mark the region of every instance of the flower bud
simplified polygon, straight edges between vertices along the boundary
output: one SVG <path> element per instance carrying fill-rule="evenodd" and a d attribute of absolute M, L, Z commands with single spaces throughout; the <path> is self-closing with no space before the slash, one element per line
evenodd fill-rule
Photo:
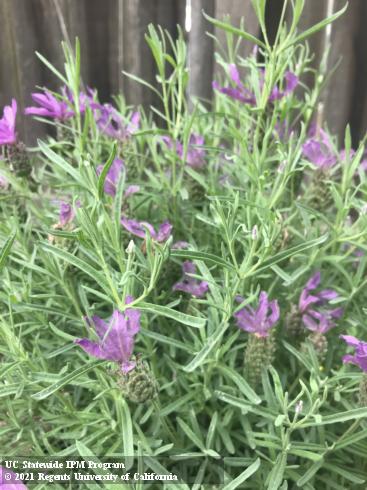
<path fill-rule="evenodd" d="M 248 340 L 245 352 L 245 375 L 247 380 L 255 387 L 261 380 L 261 373 L 263 368 L 268 368 L 272 363 L 274 359 L 275 347 L 274 331 L 272 330 L 267 337 L 261 337 L 255 334 L 250 334 Z"/>
<path fill-rule="evenodd" d="M 134 403 L 144 403 L 156 397 L 157 393 L 157 383 L 146 364 L 145 364 L 138 360 L 136 367 L 131 371 L 124 375 L 122 373 L 119 384 L 127 398 Z"/>
<path fill-rule="evenodd" d="M 126 251 L 127 254 L 130 254 L 134 253 L 135 249 L 135 244 L 133 240 L 130 240 L 130 241 L 125 251 Z"/>
<path fill-rule="evenodd" d="M 327 339 L 325 335 L 321 333 L 316 331 L 317 332 L 312 332 L 308 337 L 313 346 L 318 358 L 320 362 L 324 361 L 325 358 L 327 353 L 328 347 L 328 343 Z M 307 345 L 303 344 L 301 349 L 302 351 L 306 351 L 306 346 Z"/>

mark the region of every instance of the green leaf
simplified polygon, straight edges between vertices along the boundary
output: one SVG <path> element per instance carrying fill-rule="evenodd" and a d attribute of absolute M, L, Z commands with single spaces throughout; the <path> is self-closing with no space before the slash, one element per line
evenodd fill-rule
<path fill-rule="evenodd" d="M 245 413 L 249 413 L 247 412 L 251 410 L 251 405 L 241 399 L 235 397 L 226 393 L 219 391 L 215 391 L 215 394 L 219 400 L 223 401 L 226 403 L 239 408 Z"/>
<path fill-rule="evenodd" d="M 261 462 L 260 463 L 260 458 L 258 458 L 244 471 L 237 477 L 229 483 L 222 488 L 222 490 L 233 490 L 240 486 L 243 482 L 247 480 L 259 469 Z"/>
<path fill-rule="evenodd" d="M 333 22 L 337 19 L 342 15 L 343 15 L 346 10 L 348 6 L 348 1 L 344 7 L 331 16 L 324 19 L 303 32 L 296 37 L 285 46 L 285 50 L 286 49 L 293 45 L 301 42 L 322 29 L 329 24 Z"/>
<path fill-rule="evenodd" d="M 180 407 L 184 405 L 188 406 L 187 405 L 190 399 L 191 400 L 194 396 L 196 394 L 191 392 L 163 407 L 160 411 L 160 417 L 164 417 L 168 415 L 173 412 L 177 412 Z"/>
<path fill-rule="evenodd" d="M 164 306 L 157 305 L 144 302 L 140 302 L 137 306 L 138 309 L 169 318 L 174 320 L 185 325 L 190 326 L 197 328 L 201 328 L 205 326 L 206 320 L 207 319 L 191 316 L 172 309 L 168 307 Z"/>
<path fill-rule="evenodd" d="M 300 352 L 290 344 L 289 344 L 285 341 L 282 342 L 286 349 L 293 355 L 310 371 L 312 371 L 312 364 L 303 353 Z"/>
<path fill-rule="evenodd" d="M 326 234 L 318 238 L 308 241 L 290 248 L 286 250 L 280 252 L 271 257 L 260 264 L 251 275 L 256 273 L 262 272 L 266 270 L 275 264 L 293 256 L 315 246 L 319 245 L 323 243 L 328 239 L 328 235 Z"/>
<path fill-rule="evenodd" d="M 83 442 L 76 440 L 75 445 L 79 454 L 83 458 L 88 458 L 96 463 L 101 463 L 100 459 L 86 446 Z M 109 483 L 105 480 L 103 483 L 103 488 L 107 490 L 127 490 L 132 487 L 129 485 L 127 486 L 124 484 Z M 90 470 L 97 475 L 108 475 L 111 471 L 102 468 L 93 468 Z M 94 484 L 89 487 L 93 489 L 95 482 L 92 483 Z M 98 486 L 97 488 L 102 488 Z"/>
<path fill-rule="evenodd" d="M 363 418 L 367 418 L 367 407 L 360 408 L 354 409 L 344 412 L 342 412 L 331 415 L 323 416 L 320 422 L 310 422 L 302 424 L 302 427 L 310 427 L 314 426 L 331 424 L 344 422 L 357 419 Z"/>
<path fill-rule="evenodd" d="M 104 285 L 106 290 L 109 291 L 105 284 L 105 279 L 103 275 L 93 267 L 89 264 L 83 260 L 68 252 L 45 242 L 41 243 L 41 247 L 45 250 L 73 265 L 94 279 L 98 283 L 103 286 Z"/>
<path fill-rule="evenodd" d="M 218 326 L 217 330 L 213 334 L 207 338 L 203 347 L 198 353 L 190 362 L 190 363 L 182 369 L 186 372 L 192 372 L 203 363 L 206 358 L 217 344 L 223 336 L 228 327 L 228 322 L 224 325 L 222 324 Z"/>
<path fill-rule="evenodd" d="M 197 435 L 193 431 L 181 418 L 177 417 L 176 419 L 182 430 L 193 443 L 203 452 L 205 452 L 205 447 L 203 442 L 201 439 L 201 434 Z"/>
<path fill-rule="evenodd" d="M 210 253 L 188 250 L 171 250 L 170 255 L 173 257 L 188 259 L 195 260 L 201 260 L 205 262 L 210 262 L 216 264 L 214 265 L 219 265 L 231 270 L 235 270 L 233 266 L 222 258 Z"/>
<path fill-rule="evenodd" d="M 216 27 L 222 29 L 227 32 L 229 32 L 255 44 L 263 48 L 267 46 L 260 40 L 254 36 L 240 29 L 233 26 L 229 23 L 211 17 L 203 12 L 204 17 L 211 23 Z"/>
<path fill-rule="evenodd" d="M 360 478 L 344 468 L 339 467 L 334 464 L 325 463 L 323 466 L 324 469 L 329 470 L 330 470 L 330 472 L 339 474 L 339 475 L 348 480 L 359 485 L 364 483 L 366 480 Z"/>
<path fill-rule="evenodd" d="M 245 395 L 248 400 L 252 403 L 256 404 L 260 404 L 262 400 L 254 391 L 246 381 L 243 377 L 229 367 L 225 366 L 218 366 L 219 370 L 234 382 L 237 386 L 243 395 Z"/>
<path fill-rule="evenodd" d="M 273 468 L 270 473 L 268 477 L 269 484 L 268 482 L 267 490 L 278 490 L 283 480 L 285 470 L 287 461 L 287 451 L 283 451 L 279 453 L 274 464 Z"/>
<path fill-rule="evenodd" d="M 298 487 L 303 488 L 306 483 L 314 476 L 323 465 L 323 459 L 320 459 L 322 460 L 316 462 L 310 466 L 310 467 L 304 474 L 296 483 Z"/>
<path fill-rule="evenodd" d="M 152 469 L 154 473 L 159 474 L 169 474 L 170 472 L 162 465 L 157 461 L 157 458 L 149 457 L 151 456 L 143 456 L 144 462 Z M 171 490 L 189 490 L 189 486 L 183 482 L 179 481 L 180 482 L 176 483 L 170 481 L 168 486 L 166 487 L 170 489 Z"/>
<path fill-rule="evenodd" d="M 42 140 L 38 140 L 38 146 L 41 151 L 51 162 L 70 175 L 80 186 L 84 188 L 88 188 L 85 184 L 78 171 L 63 158 L 46 145 Z"/>
<path fill-rule="evenodd" d="M 37 393 L 32 395 L 32 398 L 38 401 L 45 399 L 78 377 L 88 372 L 98 366 L 104 363 L 106 361 L 96 361 L 85 365 L 79 368 L 71 373 L 67 374 L 61 379 L 49 387 Z"/>
<path fill-rule="evenodd" d="M 104 191 L 104 185 L 107 174 L 111 167 L 115 158 L 117 150 L 117 145 L 115 141 L 108 159 L 101 172 L 98 179 L 98 195 L 100 199 L 102 198 Z"/>
<path fill-rule="evenodd" d="M 134 461 L 134 442 L 132 422 L 130 411 L 127 402 L 121 398 L 114 400 L 119 413 L 119 420 L 120 418 L 122 436 L 123 446 L 123 453 L 125 457 L 125 461 L 126 469 L 130 469 L 133 465 Z"/>
<path fill-rule="evenodd" d="M 141 331 L 143 335 L 165 344 L 170 345 L 178 349 L 180 349 L 190 353 L 191 355 L 194 352 L 192 348 L 188 346 L 184 343 L 172 337 L 165 336 L 156 332 L 148 330 L 149 329 L 143 328 L 142 327 Z"/>
<path fill-rule="evenodd" d="M 16 235 L 15 231 L 13 234 L 9 236 L 2 248 L 0 252 L 0 271 L 2 270 L 5 264 L 7 256 L 8 256 L 10 252 L 16 236 Z"/>

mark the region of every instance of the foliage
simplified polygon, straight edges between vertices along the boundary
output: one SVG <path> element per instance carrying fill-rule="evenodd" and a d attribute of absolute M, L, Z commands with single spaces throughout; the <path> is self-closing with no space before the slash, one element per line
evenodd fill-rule
<path fill-rule="evenodd" d="M 210 20 L 227 32 L 227 45 L 216 58 L 223 69 L 218 77 L 212 109 L 197 99 L 190 110 L 186 94 L 189 77 L 184 39 L 172 40 L 168 34 L 151 26 L 146 37 L 157 66 L 156 105 L 149 114 L 140 109 L 140 128 L 130 127 L 134 114 L 121 97 L 117 97 L 111 130 L 127 130 L 119 139 L 108 134 L 97 97 L 90 93 L 87 104 L 81 96 L 79 43 L 73 53 L 65 47 L 65 74 L 61 74 L 40 57 L 70 90 L 54 97 L 67 103 L 74 115 L 64 120 L 39 118 L 52 126 L 52 134 L 29 152 L 32 168 L 30 177 L 20 177 L 4 149 L 0 172 L 8 183 L 1 191 L 0 256 L 1 285 L 0 294 L 1 412 L 8 415 L 0 425 L 1 440 L 9 455 L 122 457 L 129 468 L 143 454 L 148 471 L 162 471 L 174 461 L 188 477 L 185 488 L 200 488 L 211 474 L 220 479 L 224 467 L 224 488 L 277 489 L 356 489 L 365 483 L 367 452 L 367 408 L 357 402 L 362 373 L 341 363 L 347 347 L 338 339 L 341 333 L 365 338 L 366 262 L 366 180 L 363 143 L 353 152 L 348 127 L 341 143 L 327 133 L 315 110 L 326 77 L 310 68 L 311 56 L 304 39 L 340 14 L 303 33 L 296 31 L 304 1 L 293 1 L 293 24 L 281 23 L 274 43 L 268 39 L 265 27 L 265 1 L 253 2 L 262 28 L 262 39 L 257 39 L 223 21 Z M 84 317 L 110 318 L 114 309 L 125 313 L 129 307 L 141 311 L 141 327 L 133 350 L 155 381 L 158 396 L 140 404 L 129 399 L 113 362 L 89 357 L 74 341 L 78 338 L 96 339 Z M 244 356 L 251 335 L 238 328 L 234 313 L 257 303 L 260 290 L 279 303 L 281 317 L 271 332 L 276 352 L 267 369 L 260 369 L 260 379 L 250 380 Z M 288 323 L 307 281 L 317 271 L 321 271 L 322 287 L 338 292 L 329 305 L 345 312 L 327 334 L 326 352 L 321 353 L 297 314 L 295 333 Z M 333 164 L 326 170 L 308 157 L 304 145 L 319 138 L 319 151 L 331 156 Z M 123 158 L 126 171 L 120 173 L 110 193 L 106 186 L 115 158 Z M 186 284 L 206 283 L 207 292 L 196 296 L 172 287 L 180 281 Z M 245 103 L 225 93 L 224 87 L 252 93 L 253 103 Z M 121 225 L 121 216 L 141 222 L 140 237 Z M 57 213 L 60 201 L 68 202 L 70 216 L 63 225 Z M 246 60 L 240 55 L 243 39 L 258 46 Z M 158 227 L 167 221 L 173 226 L 169 237 L 160 241 Z M 287 72 L 300 79 L 296 90 L 286 90 Z M 193 274 L 183 277 L 181 267 L 185 260 L 197 266 Z M 244 86 L 236 85 L 231 69 L 236 62 Z M 126 197 L 127 188 L 136 184 L 141 189 Z M 305 75 L 314 76 L 312 87 L 304 85 Z M 128 306 L 125 302 L 127 296 L 135 298 Z"/>

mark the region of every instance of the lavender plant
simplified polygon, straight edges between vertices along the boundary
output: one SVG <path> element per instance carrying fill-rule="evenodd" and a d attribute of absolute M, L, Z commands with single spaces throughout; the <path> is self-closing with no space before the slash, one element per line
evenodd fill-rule
<path fill-rule="evenodd" d="M 190 110 L 186 92 L 189 76 L 183 35 L 174 40 L 159 28 L 150 27 L 146 37 L 157 67 L 156 105 L 150 113 L 127 105 L 121 95 L 111 104 L 100 103 L 97 92 L 81 85 L 79 42 L 73 52 L 64 45 L 66 62 L 64 75 L 39 56 L 60 80 L 60 92 L 33 93 L 35 104 L 24 112 L 51 126 L 50 135 L 33 149 L 20 145 L 16 130 L 17 102 L 5 108 L 0 124 L 0 172 L 1 242 L 0 265 L 1 441 L 7 456 L 106 457 L 123 459 L 127 469 L 164 474 L 178 469 L 184 481 L 180 488 L 319 489 L 363 489 L 367 467 L 366 342 L 366 172 L 364 140 L 353 150 L 349 127 L 342 142 L 330 134 L 317 109 L 326 74 L 311 69 L 311 54 L 305 40 L 344 13 L 344 9 L 302 33 L 297 30 L 304 1 L 285 2 L 277 37 L 270 44 L 265 23 L 266 0 L 253 3 L 262 31 L 261 40 L 223 20 L 208 19 L 226 32 L 227 46 L 218 46 L 217 62 L 223 69 L 214 82 L 214 101 L 211 109 L 195 99 Z M 255 49 L 246 60 L 239 55 L 242 40 L 253 42 Z M 305 73 L 315 75 L 311 88 L 304 84 Z M 291 23 L 284 22 L 287 5 L 292 11 Z M 340 335 L 356 352 L 348 355 Z M 163 488 L 177 487 L 176 482 L 161 482 Z M 123 488 L 142 488 L 140 481 Z M 38 483 L 34 488 L 48 488 L 48 483 Z M 363 374 L 347 363 L 360 365 Z M 55 488 L 66 488 L 54 481 Z"/>

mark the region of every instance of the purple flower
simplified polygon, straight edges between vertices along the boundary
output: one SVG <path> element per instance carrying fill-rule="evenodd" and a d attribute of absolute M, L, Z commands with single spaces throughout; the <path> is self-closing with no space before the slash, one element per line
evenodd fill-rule
<path fill-rule="evenodd" d="M 285 78 L 285 87 L 284 91 L 282 91 L 276 86 L 273 88 L 270 94 L 269 99 L 270 102 L 274 102 L 276 100 L 280 100 L 294 91 L 298 84 L 298 78 L 293 72 L 287 71 L 284 78 Z"/>
<path fill-rule="evenodd" d="M 0 120 L 0 145 L 11 145 L 15 144 L 17 139 L 16 135 L 15 126 L 17 110 L 17 103 L 15 99 L 12 99 L 12 106 L 5 106 L 3 112 L 3 116 Z"/>
<path fill-rule="evenodd" d="M 316 272 L 308 281 L 300 296 L 299 303 L 299 310 L 302 316 L 302 320 L 306 328 L 312 331 L 323 334 L 335 326 L 335 322 L 333 320 L 341 317 L 343 313 L 343 308 L 326 309 L 325 306 L 330 301 L 337 298 L 338 294 L 336 291 L 329 289 L 320 290 L 317 294 L 316 292 L 310 293 L 318 287 L 321 281 L 321 272 Z"/>
<path fill-rule="evenodd" d="M 140 186 L 138 185 L 129 185 L 126 189 L 124 193 L 124 197 L 125 199 L 134 194 L 139 192 L 140 190 Z"/>
<path fill-rule="evenodd" d="M 208 283 L 204 281 L 200 281 L 190 276 L 196 273 L 196 267 L 194 263 L 190 261 L 185 261 L 182 266 L 183 272 L 183 277 L 181 281 L 174 284 L 173 289 L 175 291 L 181 291 L 186 292 L 198 298 L 204 296 L 208 290 Z"/>
<path fill-rule="evenodd" d="M 187 149 L 186 158 L 186 164 L 191 167 L 196 169 L 201 168 L 205 165 L 205 156 L 206 152 L 204 148 L 199 148 L 199 146 L 203 146 L 205 143 L 204 137 L 200 135 L 192 133 L 190 136 Z M 164 136 L 162 139 L 169 149 L 173 150 L 175 149 L 178 156 L 183 160 L 184 154 L 184 146 L 181 142 L 177 141 L 175 146 L 170 137 Z"/>
<path fill-rule="evenodd" d="M 237 66 L 234 64 L 229 64 L 229 74 L 231 79 L 235 86 L 236 87 L 220 87 L 216 81 L 213 82 L 213 88 L 230 97 L 243 103 L 254 106 L 257 104 L 255 93 L 247 88 L 245 86 L 241 81 L 239 72 Z M 285 87 L 284 91 L 280 90 L 278 86 L 273 87 L 268 100 L 269 102 L 273 102 L 277 100 L 280 100 L 293 92 L 298 84 L 298 77 L 293 72 L 287 71 L 284 77 L 285 79 Z M 264 87 L 265 71 L 261 69 L 260 74 L 260 88 L 262 91 Z"/>
<path fill-rule="evenodd" d="M 310 138 L 306 140 L 303 146 L 303 154 L 309 161 L 322 170 L 327 170 L 334 166 L 337 161 L 337 157 L 332 147 L 331 142 L 329 137 L 325 131 L 321 129 L 319 129 L 317 134 L 316 126 L 312 125 L 310 132 Z"/>
<path fill-rule="evenodd" d="M 350 346 L 354 347 L 355 351 L 354 355 L 346 355 L 342 358 L 344 363 L 352 363 L 360 367 L 361 370 L 367 373 L 367 342 L 364 342 L 352 336 L 346 335 L 341 335 L 340 338 L 344 340 Z"/>
<path fill-rule="evenodd" d="M 41 107 L 36 107 L 32 106 L 25 109 L 25 115 L 36 115 L 45 117 L 49 117 L 60 121 L 64 121 L 74 116 L 74 112 L 70 108 L 67 102 L 63 100 L 59 100 L 46 89 L 44 93 L 33 93 L 31 94 L 33 101 L 37 103 Z"/>
<path fill-rule="evenodd" d="M 108 194 L 112 196 L 116 196 L 116 187 L 121 173 L 125 171 L 124 161 L 118 158 L 115 158 L 109 170 L 108 170 L 104 185 L 104 191 Z M 105 165 L 99 165 L 97 168 L 97 174 L 100 175 Z"/>
<path fill-rule="evenodd" d="M 17 478 L 15 473 L 8 469 L 3 466 L 0 466 L 0 490 L 27 490 L 27 486 L 25 485 L 18 479 Z"/>
<path fill-rule="evenodd" d="M 259 307 L 255 310 L 250 307 L 246 307 L 240 310 L 236 313 L 234 315 L 237 321 L 238 327 L 259 337 L 266 337 L 269 335 L 269 331 L 276 323 L 279 319 L 280 313 L 278 302 L 275 300 L 269 302 L 267 292 L 261 291 L 259 298 Z M 237 300 L 241 300 L 243 298 L 238 297 Z"/>
<path fill-rule="evenodd" d="M 74 219 L 75 215 L 75 212 L 73 206 L 69 203 L 62 201 L 60 203 L 59 221 L 60 225 L 65 226 L 70 223 Z M 81 204 L 79 200 L 75 203 L 77 207 L 81 207 Z"/>
<path fill-rule="evenodd" d="M 87 92 L 81 91 L 79 94 L 79 113 L 84 114 L 88 106 L 92 106 L 94 102 L 97 95 L 97 90 L 87 87 Z M 69 100 L 71 105 L 73 106 L 75 105 L 74 96 L 72 92 L 68 87 L 64 86 L 61 91 L 65 98 Z"/>
<path fill-rule="evenodd" d="M 130 122 L 126 124 L 124 119 L 114 107 L 110 104 L 100 104 L 95 102 L 90 105 L 94 111 L 95 120 L 98 127 L 101 132 L 114 139 L 120 140 L 124 140 L 130 137 L 133 133 L 137 131 L 139 127 L 140 115 L 137 111 L 132 114 Z"/>
<path fill-rule="evenodd" d="M 138 309 L 128 308 L 122 314 L 119 310 L 115 310 L 108 324 L 103 320 L 97 316 L 93 316 L 91 320 L 88 319 L 89 326 L 93 325 L 99 338 L 98 343 L 85 338 L 81 339 L 76 339 L 75 342 L 86 352 L 92 356 L 98 358 L 117 362 L 120 364 L 122 372 L 125 374 L 134 369 L 136 363 L 130 360 L 133 352 L 135 336 L 140 331 L 140 313 Z M 133 298 L 129 296 L 126 299 L 126 304 L 132 303 Z"/>
<path fill-rule="evenodd" d="M 171 234 L 172 226 L 167 220 L 159 226 L 158 232 L 156 232 L 154 228 L 150 223 L 146 222 L 140 222 L 124 217 L 121 219 L 121 223 L 125 229 L 134 235 L 141 238 L 145 238 L 147 230 L 151 237 L 158 242 L 162 242 L 167 240 Z"/>

